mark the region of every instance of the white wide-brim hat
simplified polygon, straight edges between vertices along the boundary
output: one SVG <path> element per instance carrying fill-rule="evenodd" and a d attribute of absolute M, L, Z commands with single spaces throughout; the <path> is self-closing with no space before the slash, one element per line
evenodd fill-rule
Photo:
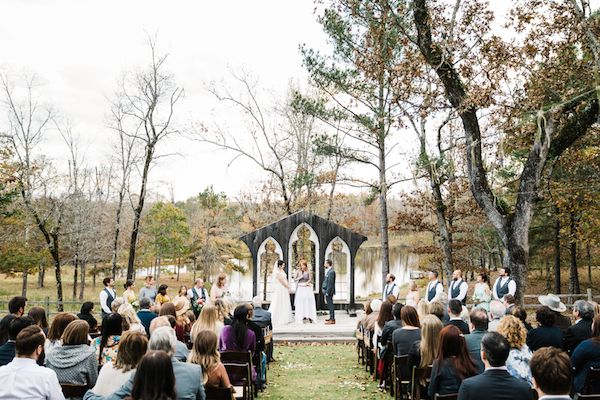
<path fill-rule="evenodd" d="M 558 312 L 562 312 L 566 311 L 567 308 L 564 303 L 561 302 L 559 297 L 557 295 L 553 294 L 549 294 L 547 295 L 543 295 L 538 297 L 538 301 L 543 305 L 548 307 L 552 310 Z"/>

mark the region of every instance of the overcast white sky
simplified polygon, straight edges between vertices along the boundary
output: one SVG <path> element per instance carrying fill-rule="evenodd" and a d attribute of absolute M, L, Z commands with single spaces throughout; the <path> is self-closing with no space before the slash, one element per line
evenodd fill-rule
<path fill-rule="evenodd" d="M 109 138 L 111 133 L 106 127 L 107 101 L 122 73 L 143 65 L 148 61 L 145 32 L 159 33 L 159 47 L 170 54 L 168 69 L 174 73 L 177 82 L 185 88 L 186 96 L 179 113 L 179 122 L 210 121 L 215 100 L 205 91 L 208 82 L 228 79 L 228 69 L 243 67 L 259 77 L 262 86 L 277 93 L 284 93 L 291 78 L 303 81 L 306 75 L 302 66 L 298 46 L 303 42 L 314 48 L 326 49 L 325 38 L 315 16 L 313 0 L 200 1 L 196 0 L 2 0 L 0 7 L 1 22 L 0 27 L 0 71 L 14 73 L 35 73 L 44 83 L 43 92 L 47 99 L 55 104 L 62 115 L 69 119 L 81 138 L 82 148 L 92 165 L 109 158 Z M 168 150 L 179 151 L 184 156 L 165 159 L 152 171 L 151 179 L 153 190 L 168 194 L 168 183 L 173 185 L 176 199 L 184 199 L 197 193 L 210 184 L 216 189 L 234 195 L 244 188 L 251 188 L 263 175 L 247 162 L 239 161 L 227 170 L 226 166 L 232 155 L 216 151 L 202 144 L 178 139 Z M 44 145 L 44 151 L 56 160 L 64 159 L 65 147 L 58 138 L 50 138 Z M 510 1 L 493 1 L 494 7 L 502 13 Z M 228 116 L 235 126 L 238 115 L 232 114 Z"/>

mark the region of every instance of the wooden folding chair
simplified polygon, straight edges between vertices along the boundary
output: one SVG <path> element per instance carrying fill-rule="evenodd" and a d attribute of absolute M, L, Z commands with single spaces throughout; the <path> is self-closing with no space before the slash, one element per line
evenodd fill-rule
<path fill-rule="evenodd" d="M 75 384 L 61 383 L 60 385 L 65 398 L 82 398 L 89 389 L 89 385 L 79 385 Z"/>
<path fill-rule="evenodd" d="M 416 366 L 413 367 L 411 383 L 411 400 L 421 400 L 421 391 L 422 387 L 420 382 L 425 378 L 425 383 L 429 384 L 431 376 L 432 365 L 427 366 L 429 367 L 424 368 L 420 368 Z"/>
<path fill-rule="evenodd" d="M 578 400 L 600 400 L 600 394 L 590 394 L 592 395 L 577 394 L 574 398 Z"/>
<path fill-rule="evenodd" d="M 394 393 L 394 399 L 409 399 L 408 387 L 410 383 L 408 373 L 408 355 L 404 355 L 400 356 L 394 355 L 393 361 Z"/>
<path fill-rule="evenodd" d="M 600 394 L 600 368 L 596 368 L 590 367 L 581 393 L 585 395 Z"/>
<path fill-rule="evenodd" d="M 356 329 L 355 336 L 357 340 L 357 362 L 360 363 L 362 362 L 363 366 L 365 362 L 364 357 L 364 336 L 362 328 L 362 324 Z"/>
<path fill-rule="evenodd" d="M 248 369 L 248 365 L 244 363 L 240 364 L 236 363 L 223 363 L 231 383 L 234 387 L 235 393 L 234 395 L 236 399 L 252 400 L 253 398 L 251 387 L 251 371 Z"/>
<path fill-rule="evenodd" d="M 458 398 L 458 393 L 442 395 L 436 393 L 434 397 L 434 400 L 457 400 Z"/>
<path fill-rule="evenodd" d="M 231 400 L 235 398 L 234 394 L 231 388 L 223 388 L 205 387 L 206 400 Z"/>
<path fill-rule="evenodd" d="M 253 399 L 257 395 L 258 391 L 257 387 L 252 377 L 252 373 L 254 368 L 253 361 L 253 354 L 249 351 L 226 351 L 221 353 L 221 360 L 223 363 L 244 364 L 248 365 L 250 387 Z M 260 380 L 260 368 L 256 368 L 257 376 L 257 380 L 261 381 Z"/>

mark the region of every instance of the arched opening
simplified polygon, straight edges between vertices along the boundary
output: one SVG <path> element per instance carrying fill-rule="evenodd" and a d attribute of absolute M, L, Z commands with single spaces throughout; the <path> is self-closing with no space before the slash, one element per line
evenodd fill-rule
<path fill-rule="evenodd" d="M 264 301 L 270 301 L 270 296 L 272 291 L 271 282 L 271 276 L 278 260 L 283 259 L 283 252 L 279 243 L 273 237 L 269 237 L 263 241 L 259 247 L 257 254 L 256 262 L 258 281 L 258 294 Z"/>
<path fill-rule="evenodd" d="M 328 245 L 325 252 L 325 257 L 332 261 L 336 275 L 335 293 L 334 300 L 348 301 L 350 298 L 350 279 L 351 257 L 349 248 L 346 242 L 339 237 L 335 237 Z"/>
<path fill-rule="evenodd" d="M 320 262 L 319 257 L 319 239 L 312 227 L 306 223 L 302 223 L 295 228 L 290 237 L 289 244 L 289 264 L 290 271 L 288 275 L 291 283 L 295 274 L 291 271 L 296 271 L 300 260 L 305 259 L 308 263 L 310 273 L 311 271 L 313 282 L 313 292 L 317 293 L 319 290 L 319 282 L 318 267 Z"/>

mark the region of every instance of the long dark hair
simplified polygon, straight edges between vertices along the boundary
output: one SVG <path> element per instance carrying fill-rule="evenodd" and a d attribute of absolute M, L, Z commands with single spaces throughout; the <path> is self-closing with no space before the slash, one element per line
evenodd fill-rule
<path fill-rule="evenodd" d="M 98 359 L 101 363 L 103 349 L 104 349 L 108 342 L 109 337 L 115 335 L 122 335 L 122 325 L 123 319 L 121 315 L 117 313 L 111 313 L 104 318 L 102 322 L 102 326 L 100 346 Z"/>
<path fill-rule="evenodd" d="M 455 325 L 448 325 L 441 330 L 437 361 L 439 366 L 440 366 L 444 359 L 449 358 L 453 364 L 453 368 L 461 379 L 463 379 L 476 375 L 477 371 L 476 366 L 474 362 L 469 355 L 465 339 L 460 330 Z M 441 372 L 441 367 L 437 370 Z"/>
<path fill-rule="evenodd" d="M 383 302 L 378 316 L 377 325 L 382 329 L 386 322 L 387 322 L 393 319 L 392 308 L 392 303 L 387 300 Z"/>
<path fill-rule="evenodd" d="M 28 315 L 34 319 L 36 325 L 43 329 L 48 329 L 49 325 L 48 324 L 45 310 L 41 307 L 33 307 L 29 309 Z"/>
<path fill-rule="evenodd" d="M 175 390 L 175 378 L 171 359 L 167 353 L 163 351 L 149 351 L 141 360 L 137 367 L 133 382 L 131 397 L 134 400 L 175 400 L 177 397 Z"/>
<path fill-rule="evenodd" d="M 240 305 L 235 308 L 233 318 L 232 328 L 234 333 L 235 340 L 238 347 L 241 351 L 244 347 L 244 345 L 246 334 L 248 329 L 247 324 L 248 320 L 247 319 L 249 309 L 247 305 Z"/>

